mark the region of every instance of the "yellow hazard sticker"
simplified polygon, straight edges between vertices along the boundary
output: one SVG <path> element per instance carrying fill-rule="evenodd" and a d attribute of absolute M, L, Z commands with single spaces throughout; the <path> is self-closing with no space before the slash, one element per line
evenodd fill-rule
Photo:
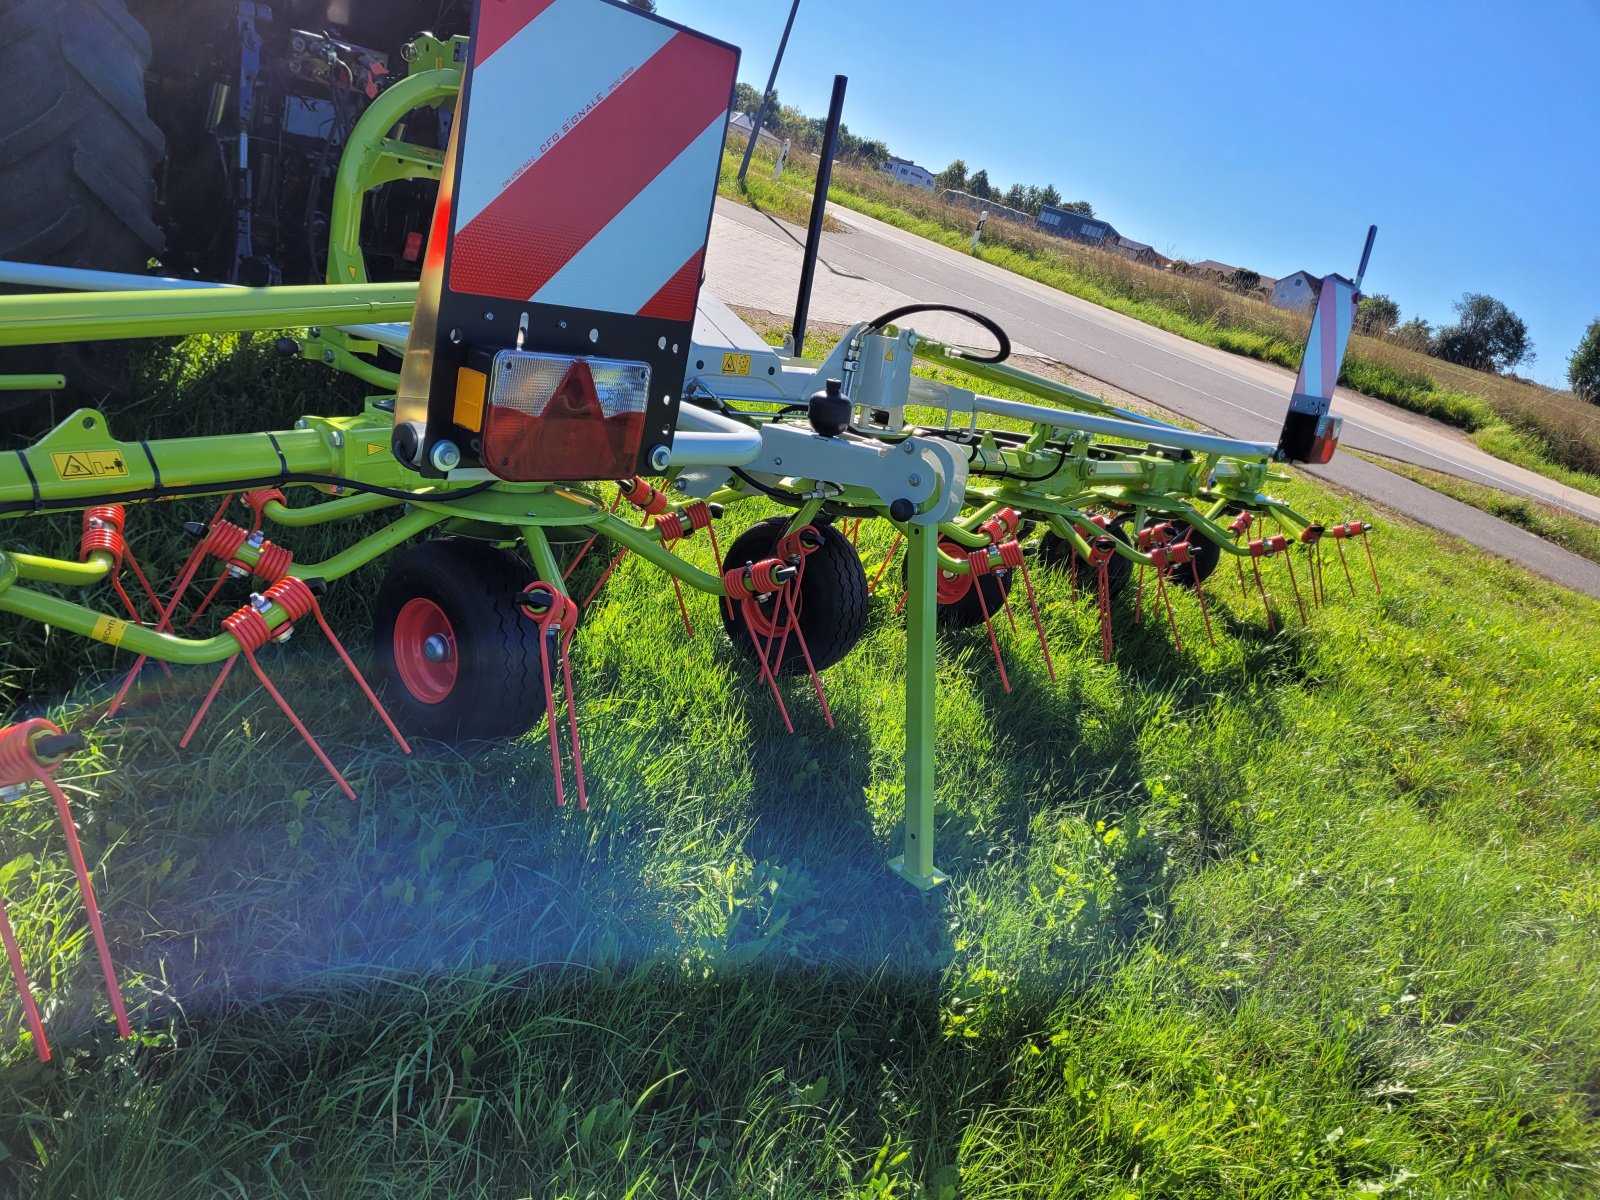
<path fill-rule="evenodd" d="M 96 621 L 90 633 L 91 638 L 115 647 L 120 646 L 129 627 L 129 622 L 102 615 Z"/>
<path fill-rule="evenodd" d="M 86 451 L 55 453 L 51 457 L 57 475 L 62 481 L 125 477 L 130 474 L 121 451 Z"/>
<path fill-rule="evenodd" d="M 737 353 L 727 353 L 723 354 L 721 374 L 726 375 L 748 376 L 751 370 L 752 358 L 751 354 Z"/>
<path fill-rule="evenodd" d="M 366 443 L 366 452 L 368 457 L 384 453 L 387 448 L 380 444 Z"/>
<path fill-rule="evenodd" d="M 890 362 L 894 361 L 895 353 L 892 345 L 886 352 L 884 359 Z"/>

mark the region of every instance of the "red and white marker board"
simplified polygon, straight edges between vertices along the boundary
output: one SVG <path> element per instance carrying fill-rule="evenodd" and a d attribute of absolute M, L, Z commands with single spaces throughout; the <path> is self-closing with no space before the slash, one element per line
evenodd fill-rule
<path fill-rule="evenodd" d="M 670 443 L 683 381 L 739 55 L 738 49 L 614 0 L 479 0 L 458 119 L 459 132 L 428 404 L 428 444 L 451 438 L 474 460 L 472 432 L 453 423 L 458 371 L 471 354 L 514 348 L 522 329 L 522 350 L 646 364 L 649 368 L 649 393 L 635 469 L 646 472 L 651 449 Z M 585 478 L 570 466 L 550 478 Z"/>

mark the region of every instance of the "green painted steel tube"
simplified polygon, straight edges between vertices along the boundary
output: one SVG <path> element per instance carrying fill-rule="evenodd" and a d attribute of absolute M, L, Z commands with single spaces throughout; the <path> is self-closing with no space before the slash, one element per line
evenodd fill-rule
<path fill-rule="evenodd" d="M 538 579 L 552 586 L 565 595 L 566 590 L 560 566 L 556 559 L 548 538 L 542 529 L 536 526 L 529 526 L 523 530 L 523 539 L 530 552 Z"/>
<path fill-rule="evenodd" d="M 294 563 L 289 574 L 302 579 L 321 579 L 332 581 L 350 574 L 426 530 L 444 522 L 447 518 L 443 513 L 419 509 L 411 512 L 333 556 L 318 563 Z M 242 547 L 239 556 L 243 560 L 248 547 Z"/>
<path fill-rule="evenodd" d="M 375 99 L 357 123 L 348 140 L 335 181 L 331 213 L 327 273 L 329 282 L 352 283 L 366 279 L 365 265 L 360 246 L 360 229 L 364 195 L 377 183 L 402 178 L 438 178 L 442 168 L 442 154 L 436 164 L 413 159 L 417 148 L 405 146 L 402 156 L 393 152 L 403 147 L 389 141 L 387 134 L 412 110 L 452 102 L 459 92 L 464 72 L 457 66 L 421 72 L 394 83 Z M 392 161 L 384 167 L 385 151 Z"/>
<path fill-rule="evenodd" d="M 110 576 L 113 563 L 110 554 L 104 551 L 93 551 L 88 562 L 73 562 L 15 552 L 8 555 L 16 569 L 16 579 L 75 587 L 88 587 L 103 581 Z"/>
<path fill-rule="evenodd" d="M 418 286 L 414 283 L 388 283 L 148 292 L 67 293 L 0 297 L 0 345 L 21 345 L 165 336 L 410 320 Z"/>
<path fill-rule="evenodd" d="M 606 513 L 601 513 L 590 527 L 593 531 L 638 555 L 700 591 L 721 597 L 726 594 L 723 580 L 688 563 L 664 547 L 646 530 Z"/>
<path fill-rule="evenodd" d="M 890 861 L 890 868 L 918 888 L 927 890 L 946 882 L 948 878 L 934 863 L 936 784 L 935 759 L 936 611 L 935 549 L 938 531 L 926 526 L 908 526 L 907 577 L 908 599 L 907 620 L 906 745 L 904 767 L 904 852 Z"/>
<path fill-rule="evenodd" d="M 29 391 L 62 391 L 66 385 L 65 375 L 57 374 L 14 374 L 12 375 L 0 375 L 0 392 Z"/>
<path fill-rule="evenodd" d="M 263 508 L 263 517 L 277 525 L 293 528 L 305 528 L 356 517 L 402 504 L 400 500 L 378 495 L 366 494 L 333 499 L 298 508 L 269 500 Z"/>
<path fill-rule="evenodd" d="M 198 665 L 217 662 L 238 653 L 239 644 L 227 633 L 205 640 L 184 639 L 116 619 L 83 606 L 21 586 L 0 587 L 0 612 L 5 612 L 115 646 L 132 653 L 171 663 Z M 275 628 L 283 623 L 287 614 L 273 604 L 264 615 L 269 625 Z"/>

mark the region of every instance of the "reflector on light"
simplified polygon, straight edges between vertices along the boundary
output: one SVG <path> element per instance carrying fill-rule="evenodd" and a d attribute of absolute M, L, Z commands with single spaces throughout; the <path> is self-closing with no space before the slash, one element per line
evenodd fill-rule
<path fill-rule="evenodd" d="M 484 425 L 482 458 L 494 475 L 512 482 L 574 481 L 624 477 L 633 473 L 643 433 L 650 381 L 650 367 L 641 363 L 506 350 L 494 354 L 486 372 L 489 380 L 487 417 Z"/>

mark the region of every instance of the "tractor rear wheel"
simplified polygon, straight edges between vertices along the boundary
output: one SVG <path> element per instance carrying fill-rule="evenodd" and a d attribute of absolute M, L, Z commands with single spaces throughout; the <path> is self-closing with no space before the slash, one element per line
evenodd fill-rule
<path fill-rule="evenodd" d="M 135 273 L 163 249 L 163 235 L 154 218 L 156 168 L 165 156 L 165 137 L 147 115 L 143 74 L 151 56 L 150 38 L 121 0 L 6 0 L 0 7 L 0 77 L 8 82 L 0 112 L 0 259 Z M 0 371 L 65 373 L 74 390 L 99 394 L 113 389 L 120 375 L 122 352 L 107 342 L 70 347 L 24 348 L 4 353 Z M 37 404 L 36 397 L 21 393 L 0 398 L 6 408 L 14 412 Z"/>
<path fill-rule="evenodd" d="M 1180 542 L 1187 538 L 1194 570 L 1187 566 L 1175 566 L 1171 568 L 1170 581 L 1181 586 L 1194 587 L 1196 583 L 1196 574 L 1202 584 L 1209 578 L 1219 565 L 1223 553 L 1222 548 L 1191 527 L 1186 521 L 1173 521 L 1173 541 Z"/>
<path fill-rule="evenodd" d="M 823 543 L 806 556 L 797 599 L 798 625 L 815 669 L 821 671 L 845 658 L 865 633 L 868 608 L 868 585 L 860 558 L 848 539 L 831 524 L 816 526 Z M 750 662 L 758 662 L 758 649 L 752 638 L 752 628 L 765 648 L 773 630 L 772 612 L 779 599 L 770 597 L 765 600 L 723 602 L 718 606 L 730 641 Z M 764 518 L 734 540 L 723 563 L 729 569 L 769 559 L 788 525 L 788 517 Z M 807 669 L 798 639 L 789 636 L 777 668 L 779 674 L 799 674 Z"/>
<path fill-rule="evenodd" d="M 514 603 L 532 579 L 533 572 L 515 555 L 482 542 L 461 538 L 447 538 L 415 544 L 394 563 L 379 588 L 374 613 L 374 644 L 395 718 L 400 727 L 450 741 L 518 736 L 534 727 L 546 710 L 540 631 Z"/>

